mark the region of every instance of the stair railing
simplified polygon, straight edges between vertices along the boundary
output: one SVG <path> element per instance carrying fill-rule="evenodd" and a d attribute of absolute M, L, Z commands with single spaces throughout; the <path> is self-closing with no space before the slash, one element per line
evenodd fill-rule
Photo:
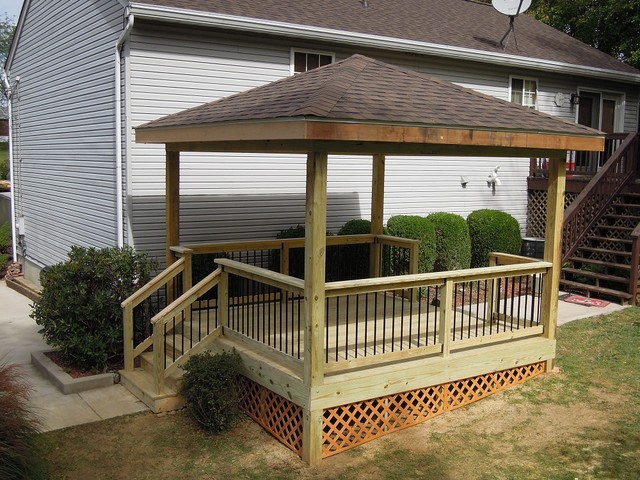
<path fill-rule="evenodd" d="M 566 261 L 576 250 L 589 231 L 595 224 L 627 182 L 634 178 L 637 169 L 639 136 L 635 133 L 629 133 L 624 141 L 592 179 L 565 212 L 563 234 L 563 250 L 562 261 Z"/>
<path fill-rule="evenodd" d="M 167 299 L 173 292 L 173 285 L 177 278 L 182 275 L 186 268 L 190 269 L 190 257 L 182 257 L 168 267 L 152 280 L 122 302 L 123 315 L 124 359 L 124 371 L 133 371 L 135 359 L 147 350 L 153 343 L 153 338 L 151 334 L 145 338 L 137 345 L 135 344 L 134 333 L 134 309 L 145 302 L 149 300 L 152 295 L 157 295 L 159 289 L 163 291 L 163 297 L 161 305 L 164 305 Z"/>
<path fill-rule="evenodd" d="M 222 268 L 218 268 L 203 279 L 171 303 L 151 319 L 153 326 L 153 371 L 154 389 L 157 394 L 162 394 L 164 390 L 165 378 L 180 366 L 191 356 L 203 351 L 219 329 L 217 327 L 209 331 L 186 351 L 182 352 L 180 356 L 168 358 L 165 352 L 168 330 L 175 331 L 183 322 L 191 320 L 191 305 L 212 289 L 220 284 L 223 273 Z"/>
<path fill-rule="evenodd" d="M 637 297 L 638 293 L 638 281 L 640 277 L 639 273 L 640 263 L 640 222 L 635 228 L 630 235 L 632 242 L 632 251 L 630 275 L 630 286 L 629 291 L 632 296 L 631 301 L 631 305 L 638 305 Z"/>

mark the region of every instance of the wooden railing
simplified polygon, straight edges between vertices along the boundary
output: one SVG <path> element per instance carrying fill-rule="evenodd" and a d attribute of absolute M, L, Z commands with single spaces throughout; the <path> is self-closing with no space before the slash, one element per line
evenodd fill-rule
<path fill-rule="evenodd" d="M 627 182 L 634 178 L 637 170 L 638 154 L 638 135 L 633 133 L 627 135 L 624 141 L 614 154 L 597 173 L 565 212 L 564 219 L 562 254 L 563 261 L 567 260 L 575 251 L 588 232 L 595 224 Z"/>
<path fill-rule="evenodd" d="M 540 295 L 543 281 L 551 267 L 550 263 L 512 255 L 492 254 L 490 267 L 475 269 L 330 282 L 326 283 L 326 315 L 323 332 L 326 373 L 432 354 L 447 355 L 458 350 L 543 334 Z M 227 275 L 242 277 L 256 284 L 242 297 L 228 299 L 228 330 L 277 352 L 299 366 L 304 359 L 304 308 L 300 308 L 304 285 L 301 280 L 230 260 L 221 259 L 216 261 Z"/>
<path fill-rule="evenodd" d="M 628 134 L 622 133 L 616 133 L 605 135 L 605 149 L 601 152 L 571 151 L 567 152 L 567 178 L 581 178 L 588 179 L 594 176 L 607 161 L 622 144 L 626 138 Z M 530 177 L 548 178 L 548 172 L 549 158 L 532 158 L 530 162 Z"/>

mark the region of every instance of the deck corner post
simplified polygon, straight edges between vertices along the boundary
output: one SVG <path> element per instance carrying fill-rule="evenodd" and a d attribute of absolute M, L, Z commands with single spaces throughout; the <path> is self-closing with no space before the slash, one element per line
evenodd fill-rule
<path fill-rule="evenodd" d="M 372 180 L 371 226 L 371 234 L 376 236 L 376 239 L 371 245 L 371 251 L 370 268 L 371 276 L 375 278 L 380 277 L 381 273 L 381 244 L 377 241 L 377 236 L 383 234 L 384 200 L 385 164 L 385 155 L 376 153 L 373 157 Z"/>
<path fill-rule="evenodd" d="M 165 192 L 166 212 L 166 262 L 168 267 L 177 259 L 171 249 L 171 246 L 179 245 L 180 229 L 180 152 L 176 151 L 170 151 L 167 147 L 166 152 Z"/>
<path fill-rule="evenodd" d="M 564 209 L 564 200 L 566 176 L 566 158 L 554 158 L 549 160 L 549 185 L 547 195 L 547 216 L 544 255 L 544 260 L 552 264 L 543 283 L 541 313 L 545 339 L 555 340 L 557 335 L 558 300 L 560 277 L 562 262 L 562 244 Z M 553 360 L 548 360 L 546 368 L 548 372 L 553 368 Z"/>
<path fill-rule="evenodd" d="M 305 238 L 305 269 L 304 278 L 305 300 L 304 353 L 304 383 L 309 389 L 324 383 L 324 340 L 325 318 L 325 282 L 326 260 L 326 217 L 327 195 L 327 174 L 328 156 L 326 152 L 312 152 L 308 154 L 307 163 Z"/>
<path fill-rule="evenodd" d="M 123 312 L 123 325 L 124 347 L 124 371 L 134 371 L 134 357 L 133 312 L 133 308 L 131 303 L 127 303 L 124 307 Z"/>
<path fill-rule="evenodd" d="M 302 456 L 303 460 L 311 466 L 318 465 L 322 458 L 322 441 L 323 423 L 323 410 L 311 410 L 303 409 L 303 433 Z"/>

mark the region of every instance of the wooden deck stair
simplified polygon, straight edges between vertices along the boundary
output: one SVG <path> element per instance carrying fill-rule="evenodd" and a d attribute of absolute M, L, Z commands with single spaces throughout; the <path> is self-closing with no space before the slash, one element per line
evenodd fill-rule
<path fill-rule="evenodd" d="M 561 287 L 565 290 L 602 298 L 619 300 L 623 304 L 632 301 L 630 274 L 632 255 L 632 244 L 631 233 L 640 222 L 640 194 L 629 188 L 616 197 L 608 210 L 598 221 L 562 269 Z"/>

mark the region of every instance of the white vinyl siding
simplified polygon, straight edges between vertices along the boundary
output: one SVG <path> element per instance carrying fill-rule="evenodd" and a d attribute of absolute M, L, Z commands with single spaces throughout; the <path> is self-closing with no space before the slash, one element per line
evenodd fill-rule
<path fill-rule="evenodd" d="M 17 179 L 16 183 L 17 215 L 24 216 L 26 237 L 19 251 L 34 263 L 44 266 L 63 261 L 72 245 L 104 247 L 115 245 L 114 116 L 113 96 L 114 46 L 122 24 L 123 8 L 118 2 L 105 0 L 91 3 L 91 8 L 81 2 L 50 2 L 43 0 L 31 0 L 10 73 L 12 85 L 20 77 L 13 99 L 13 137 Z"/>

